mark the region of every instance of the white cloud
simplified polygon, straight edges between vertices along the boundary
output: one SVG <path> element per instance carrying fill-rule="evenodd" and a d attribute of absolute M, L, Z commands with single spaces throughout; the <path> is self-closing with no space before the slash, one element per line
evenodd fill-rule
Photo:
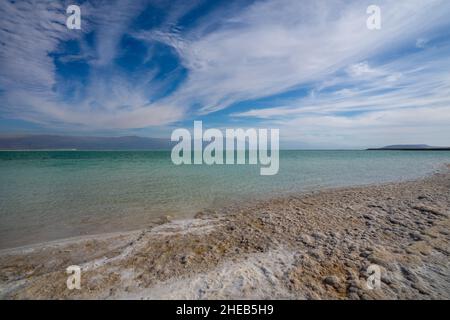
<path fill-rule="evenodd" d="M 362 62 L 351 65 L 347 70 L 348 74 L 353 77 L 358 77 L 370 75 L 377 75 L 379 74 L 378 70 L 374 69 L 369 66 L 368 62 Z"/>
<path fill-rule="evenodd" d="M 193 31 L 183 40 L 171 35 L 166 35 L 166 42 L 177 49 L 185 66 L 190 70 L 188 82 L 175 94 L 174 99 L 187 104 L 201 104 L 200 113 L 207 113 L 219 110 L 227 107 L 235 102 L 273 95 L 297 86 L 325 78 L 346 65 L 373 57 L 388 49 L 416 39 L 416 35 L 447 22 L 444 12 L 450 12 L 450 6 L 444 1 L 380 1 L 384 21 L 382 29 L 378 31 L 367 30 L 365 23 L 367 2 L 329 1 L 304 2 L 287 0 L 258 2 L 239 13 L 221 20 L 217 17 L 221 23 L 210 32 L 205 32 L 203 27 Z M 360 75 L 372 72 L 367 64 L 354 65 L 353 73 Z M 395 80 L 392 76 L 388 80 Z"/>
<path fill-rule="evenodd" d="M 154 78 L 154 72 L 142 73 L 141 82 L 129 81 L 127 76 L 123 76 L 116 72 L 110 72 L 108 78 L 95 70 L 109 65 L 118 53 L 118 43 L 132 18 L 139 14 L 145 5 L 145 1 L 107 1 L 92 3 L 86 2 L 81 5 L 82 31 L 68 30 L 65 25 L 66 13 L 66 3 L 48 0 L 15 2 L 5 1 L 0 2 L 0 37 L 2 44 L 0 55 L 1 70 L 0 75 L 0 86 L 3 90 L 2 99 L 2 113 L 4 117 L 21 119 L 46 125 L 63 124 L 70 127 L 108 129 L 137 128 L 170 123 L 182 119 L 185 108 L 168 105 L 153 104 L 148 101 L 149 90 L 159 90 L 159 82 L 152 87 L 143 87 Z M 86 97 L 74 103 L 63 100 L 54 89 L 58 82 L 54 62 L 50 54 L 59 51 L 59 46 L 62 42 L 70 40 L 79 40 L 82 46 L 81 36 L 93 30 L 97 31 L 97 45 L 94 51 L 85 47 L 82 55 L 65 57 L 74 60 L 87 59 L 94 69 L 90 78 L 90 86 L 86 88 Z"/>
<path fill-rule="evenodd" d="M 425 143 L 435 145 L 447 146 L 450 135 L 450 107 L 431 108 L 426 107 L 376 111 L 353 117 L 330 115 L 313 115 L 298 117 L 278 123 L 282 139 L 286 145 L 295 146 L 300 142 L 319 147 L 352 148 L 357 147 L 380 146 L 392 144 L 406 144 Z"/>
<path fill-rule="evenodd" d="M 366 29 L 366 9 L 371 1 L 327 1 L 269 0 L 256 2 L 238 11 L 235 6 L 199 19 L 192 31 L 168 27 L 133 35 L 140 40 L 165 42 L 176 50 L 182 63 L 188 69 L 188 79 L 173 94 L 155 103 L 149 102 L 149 96 L 160 88 L 160 83 L 153 81 L 154 73 L 142 74 L 142 78 L 131 80 L 114 72 L 109 79 L 98 75 L 94 70 L 85 99 L 76 105 L 63 101 L 53 89 L 56 82 L 55 67 L 48 54 L 57 50 L 58 43 L 81 36 L 65 29 L 65 7 L 59 2 L 42 0 L 11 3 L 7 0 L 0 3 L 1 16 L 0 29 L 1 41 L 5 42 L 0 53 L 0 86 L 7 91 L 3 101 L 2 114 L 45 124 L 61 123 L 98 128 L 133 128 L 166 124 L 185 119 L 188 114 L 206 114 L 229 107 L 232 103 L 275 95 L 306 84 L 319 83 L 316 89 L 307 98 L 277 107 L 251 110 L 234 116 L 266 119 L 283 126 L 294 136 L 296 124 L 309 125 L 308 129 L 315 133 L 313 122 L 327 124 L 331 130 L 324 129 L 313 139 L 345 139 L 335 129 L 344 127 L 354 135 L 361 122 L 369 127 L 388 117 L 400 121 L 403 110 L 437 110 L 442 113 L 448 105 L 448 79 L 443 75 L 449 60 L 440 60 L 441 64 L 425 65 L 426 61 L 440 58 L 437 52 L 433 57 L 433 49 L 421 50 L 428 56 L 406 63 L 396 60 L 397 66 L 372 64 L 373 58 L 408 43 L 413 46 L 416 39 L 425 39 L 436 30 L 448 24 L 450 5 L 447 0 L 405 0 L 393 1 L 381 0 L 377 3 L 382 9 L 382 30 L 372 31 Z M 100 69 L 109 65 L 118 54 L 118 40 L 125 31 L 132 18 L 141 12 L 143 5 L 137 1 L 104 2 L 93 5 L 86 1 L 81 8 L 86 20 L 82 27 L 84 32 L 96 30 L 99 42 L 94 50 L 83 49 L 92 67 Z M 168 17 L 168 25 L 173 26 L 192 6 L 184 3 Z M 368 113 L 358 117 L 346 117 L 338 113 L 355 111 Z M 429 128 L 439 117 L 426 119 Z M 332 86 L 341 86 L 338 90 L 326 93 Z M 345 75 L 335 76 L 338 70 L 348 71 Z"/>
<path fill-rule="evenodd" d="M 91 25 L 96 31 L 96 39 L 97 43 L 96 50 L 96 59 L 90 61 L 97 66 L 108 66 L 117 55 L 119 42 L 122 36 L 126 31 L 132 19 L 138 15 L 141 11 L 145 9 L 146 1 L 126 0 L 116 0 L 114 1 L 100 2 L 99 5 L 88 3 L 83 8 Z"/>
<path fill-rule="evenodd" d="M 235 113 L 235 117 L 260 119 L 266 126 L 279 127 L 284 140 L 289 141 L 294 145 L 300 141 L 311 145 L 327 147 L 359 147 L 398 143 L 415 143 L 419 141 L 437 145 L 448 145 L 450 134 L 450 68 L 449 47 L 439 48 L 440 55 L 436 56 L 421 52 L 406 59 L 398 59 L 377 68 L 370 67 L 373 72 L 364 72 L 356 78 L 349 74 L 334 81 L 327 80 L 331 87 L 323 86 L 312 96 L 286 101 L 285 106 L 261 109 L 253 109 L 245 112 Z M 350 89 L 330 90 L 337 83 Z"/>

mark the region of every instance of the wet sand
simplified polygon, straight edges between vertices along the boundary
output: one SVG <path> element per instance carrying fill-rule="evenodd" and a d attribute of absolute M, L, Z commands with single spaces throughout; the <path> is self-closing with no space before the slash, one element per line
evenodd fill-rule
<path fill-rule="evenodd" d="M 320 191 L 268 200 L 237 207 L 229 207 L 217 212 L 201 212 L 194 219 L 174 221 L 132 232 L 77 238 L 25 247 L 0 251 L 0 298 L 7 299 L 249 299 L 450 299 L 450 219 L 450 167 L 427 178 L 414 181 Z M 66 268 L 71 265 L 81 266 L 81 290 L 68 290 Z M 367 269 L 372 264 L 381 268 L 381 288 L 372 290 L 367 287 Z"/>

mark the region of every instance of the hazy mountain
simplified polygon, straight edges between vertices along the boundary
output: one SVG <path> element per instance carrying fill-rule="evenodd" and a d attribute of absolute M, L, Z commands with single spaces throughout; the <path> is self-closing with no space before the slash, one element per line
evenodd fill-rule
<path fill-rule="evenodd" d="M 5 150 L 26 150 L 49 149 L 66 149 L 89 150 L 154 150 L 169 149 L 173 146 L 169 139 L 154 138 L 150 138 L 134 136 L 110 137 L 73 136 L 45 135 L 23 135 L 19 136 L 0 136 L 0 149 Z"/>
<path fill-rule="evenodd" d="M 441 147 L 431 146 L 424 144 L 413 144 L 409 145 L 391 145 L 380 148 L 371 148 L 367 150 L 450 150 L 450 148 L 448 147 Z"/>

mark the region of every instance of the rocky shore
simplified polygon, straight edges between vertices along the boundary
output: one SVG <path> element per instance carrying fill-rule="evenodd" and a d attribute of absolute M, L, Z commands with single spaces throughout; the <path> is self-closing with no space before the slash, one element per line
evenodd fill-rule
<path fill-rule="evenodd" d="M 71 239 L 28 247 L 0 251 L 0 298 L 5 299 L 212 299 L 252 298 L 257 299 L 450 299 L 450 170 L 443 170 L 430 177 L 415 181 L 328 190 L 274 199 L 242 206 L 225 208 L 219 212 L 201 212 L 194 219 L 169 222 L 139 231 Z M 77 264 L 81 269 L 81 290 L 68 290 L 66 284 L 66 267 Z M 381 288 L 370 290 L 367 285 L 367 270 L 370 265 L 380 266 L 381 274 Z"/>

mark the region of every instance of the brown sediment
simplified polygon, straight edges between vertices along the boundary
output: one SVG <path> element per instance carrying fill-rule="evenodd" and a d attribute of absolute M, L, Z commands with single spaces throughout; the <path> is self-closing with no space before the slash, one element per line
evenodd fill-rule
<path fill-rule="evenodd" d="M 133 298 L 141 299 L 188 298 L 192 299 L 241 298 L 334 299 L 450 299 L 450 268 L 449 263 L 450 223 L 450 173 L 446 171 L 421 180 L 372 186 L 336 189 L 268 200 L 237 208 L 227 208 L 220 212 L 200 214 L 193 220 L 175 221 L 140 231 L 45 244 L 24 249 L 4 250 L 0 255 L 0 297 L 4 299 L 43 298 L 59 299 L 92 298 Z M 65 269 L 71 265 L 79 265 L 81 269 L 81 290 L 67 290 Z M 371 264 L 381 267 L 381 289 L 371 290 L 366 286 L 367 269 Z"/>

